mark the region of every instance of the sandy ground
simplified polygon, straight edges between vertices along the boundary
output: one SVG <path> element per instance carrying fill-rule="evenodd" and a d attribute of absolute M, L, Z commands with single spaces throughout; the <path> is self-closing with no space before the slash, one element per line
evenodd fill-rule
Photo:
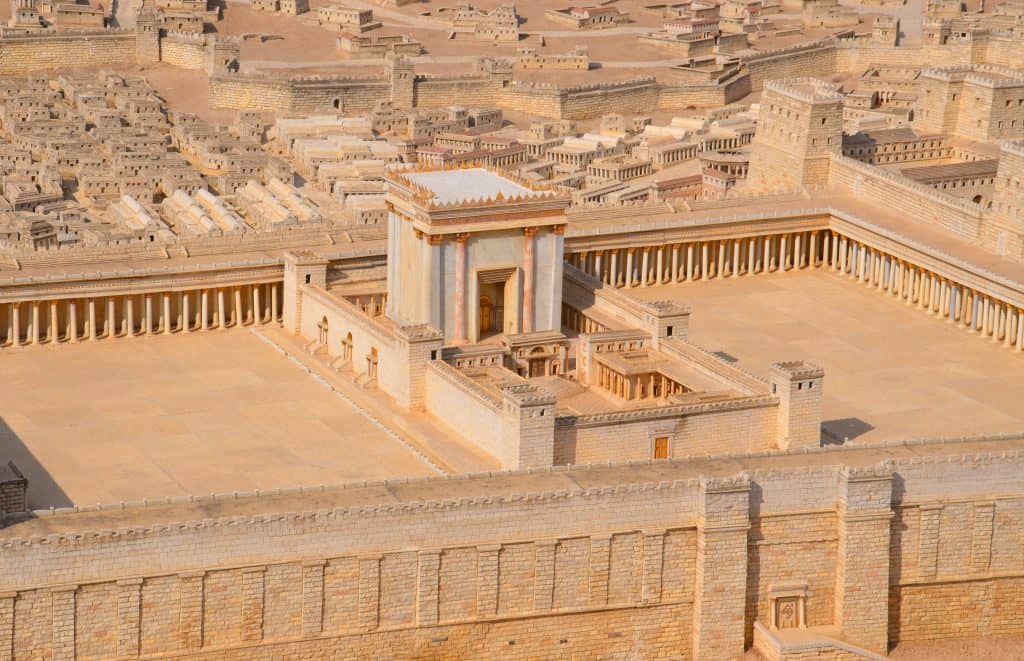
<path fill-rule="evenodd" d="M 4 403 L 0 427 L 0 456 L 13 459 L 29 480 L 29 502 L 34 508 L 183 495 L 345 482 L 355 480 L 432 475 L 437 472 L 419 457 L 249 331 L 244 329 L 179 336 L 124 339 L 5 352 L 0 398 Z"/>
<path fill-rule="evenodd" d="M 1024 409 L 1020 405 L 1020 384 L 1024 378 L 1024 356 L 968 333 L 862 285 L 826 271 L 805 271 L 631 289 L 645 300 L 671 299 L 692 306 L 691 337 L 694 342 L 727 358 L 755 374 L 767 376 L 770 362 L 798 359 L 812 360 L 825 368 L 823 411 L 824 426 L 833 438 L 861 441 L 1024 431 Z"/>
<path fill-rule="evenodd" d="M 923 641 L 899 644 L 891 651 L 889 657 L 897 661 L 1024 661 L 1024 636 L 994 636 L 983 638 L 947 639 L 936 641 Z"/>

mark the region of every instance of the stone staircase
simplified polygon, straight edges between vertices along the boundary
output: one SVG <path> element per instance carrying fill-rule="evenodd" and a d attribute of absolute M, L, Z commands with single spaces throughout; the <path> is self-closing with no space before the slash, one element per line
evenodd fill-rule
<path fill-rule="evenodd" d="M 886 661 L 886 657 L 862 648 L 844 640 L 842 631 L 837 627 L 827 626 L 772 630 L 757 620 L 754 624 L 754 640 L 753 651 L 766 661 Z"/>

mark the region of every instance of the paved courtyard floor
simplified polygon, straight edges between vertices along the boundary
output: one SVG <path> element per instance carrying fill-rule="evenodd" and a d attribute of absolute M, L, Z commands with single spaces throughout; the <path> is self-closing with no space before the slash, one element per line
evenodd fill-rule
<path fill-rule="evenodd" d="M 827 441 L 849 438 L 858 442 L 908 438 L 1019 431 L 1024 430 L 1024 354 L 994 344 L 857 283 L 824 271 L 804 271 L 770 275 L 657 286 L 630 290 L 644 300 L 670 299 L 692 305 L 691 341 L 736 361 L 739 366 L 765 378 L 771 362 L 805 358 L 825 367 L 823 414 Z"/>
<path fill-rule="evenodd" d="M 4 377 L 0 384 L 0 457 L 11 457 L 28 478 L 30 506 L 37 508 L 192 494 L 202 494 L 436 474 L 430 465 L 253 334 L 245 330 L 166 337 L 142 338 L 9 351 L 0 354 Z"/>

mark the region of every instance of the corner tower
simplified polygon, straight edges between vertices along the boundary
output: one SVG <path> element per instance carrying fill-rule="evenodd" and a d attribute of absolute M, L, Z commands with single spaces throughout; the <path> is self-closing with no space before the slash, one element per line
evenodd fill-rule
<path fill-rule="evenodd" d="M 795 190 L 805 187 L 820 187 L 827 183 L 831 156 L 841 153 L 842 131 L 842 96 L 837 85 L 812 78 L 766 81 L 760 105 L 758 127 L 752 145 L 748 179 L 748 186 L 755 190 L 769 192 Z"/>

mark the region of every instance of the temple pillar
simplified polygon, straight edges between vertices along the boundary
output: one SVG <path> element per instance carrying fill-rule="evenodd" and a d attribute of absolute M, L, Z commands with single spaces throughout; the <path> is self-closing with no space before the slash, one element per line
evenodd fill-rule
<path fill-rule="evenodd" d="M 649 276 L 649 258 L 650 248 L 646 247 L 641 248 L 641 263 L 639 284 L 642 288 L 648 286 Z"/>
<path fill-rule="evenodd" d="M 733 240 L 733 252 L 730 273 L 731 278 L 739 276 L 740 252 L 741 251 L 740 240 Z"/>
<path fill-rule="evenodd" d="M 125 313 L 127 321 L 127 330 L 126 337 L 133 337 L 136 331 L 135 327 L 134 308 L 134 301 L 132 296 L 127 296 L 125 303 Z"/>
<path fill-rule="evenodd" d="M 455 287 L 452 341 L 456 344 L 466 343 L 466 257 L 468 234 L 456 234 L 455 241 L 456 252 L 455 257 Z"/>
<path fill-rule="evenodd" d="M 200 297 L 200 328 L 203 330 L 209 330 L 209 294 L 208 290 L 202 290 Z"/>
<path fill-rule="evenodd" d="M 680 259 L 680 244 L 676 244 L 672 246 L 671 267 L 671 276 L 668 281 L 671 282 L 676 282 L 680 281 L 680 267 L 679 263 Z"/>
<path fill-rule="evenodd" d="M 11 304 L 11 326 L 10 337 L 12 346 L 17 347 L 21 346 L 21 333 L 20 306 L 20 302 L 15 302 Z"/>
<path fill-rule="evenodd" d="M 48 339 L 50 343 L 58 343 L 60 339 L 58 319 L 58 301 L 51 301 L 49 308 L 49 322 Z"/>
<path fill-rule="evenodd" d="M 788 234 L 782 234 L 779 239 L 779 249 L 778 270 L 784 273 L 787 269 L 787 261 L 788 259 L 787 252 Z"/>
<path fill-rule="evenodd" d="M 726 241 L 721 239 L 718 243 L 718 257 L 715 270 L 715 274 L 717 279 L 723 278 L 725 274 L 726 248 Z"/>
<path fill-rule="evenodd" d="M 40 338 L 39 326 L 40 324 L 40 316 L 39 303 L 34 300 L 31 304 L 31 325 L 30 342 L 33 346 L 39 344 Z"/>
<path fill-rule="evenodd" d="M 750 277 L 755 275 L 756 265 L 756 239 L 752 237 L 747 240 L 747 250 L 748 254 L 747 259 L 747 271 L 746 275 Z"/>
<path fill-rule="evenodd" d="M 532 332 L 534 328 L 535 307 L 536 271 L 535 261 L 537 228 L 530 227 L 524 230 L 525 245 L 524 250 L 524 264 L 523 309 L 522 332 L 527 333 Z M 464 278 L 464 271 L 461 272 Z"/>
<path fill-rule="evenodd" d="M 278 322 L 278 287 L 277 283 L 273 283 L 270 285 L 271 303 L 270 318 L 271 322 Z"/>
<path fill-rule="evenodd" d="M 817 241 L 818 231 L 813 231 L 809 233 L 808 265 L 809 269 L 817 269 Z"/>
<path fill-rule="evenodd" d="M 189 292 L 182 292 L 181 297 L 181 309 L 182 319 L 181 328 L 182 332 L 187 333 L 191 332 L 190 306 L 190 301 L 189 303 L 190 296 Z"/>
<path fill-rule="evenodd" d="M 618 249 L 611 251 L 609 277 L 609 282 L 613 288 L 618 287 L 618 253 Z"/>
<path fill-rule="evenodd" d="M 263 325 L 265 318 L 261 305 L 260 294 L 261 285 L 255 285 L 253 288 L 253 306 L 255 318 L 255 323 L 258 325 Z"/>
<path fill-rule="evenodd" d="M 694 274 L 694 244 L 687 244 L 686 269 L 686 281 L 692 281 Z"/>
<path fill-rule="evenodd" d="M 701 247 L 701 280 L 708 280 L 709 258 L 709 246 L 708 242 L 702 242 Z"/>
<path fill-rule="evenodd" d="M 162 318 L 163 316 L 162 325 L 164 334 L 171 334 L 173 325 L 171 318 L 171 302 L 170 293 L 163 293 L 163 306 Z"/>
<path fill-rule="evenodd" d="M 764 239 L 764 244 L 762 258 L 762 273 L 767 273 L 771 272 L 772 261 L 771 260 L 771 237 L 767 235 Z"/>
<path fill-rule="evenodd" d="M 68 301 L 68 314 L 69 318 L 68 329 L 68 338 L 71 343 L 78 343 L 77 316 L 77 308 L 75 300 Z"/>
<path fill-rule="evenodd" d="M 244 322 L 244 314 L 243 312 L 241 286 L 234 288 L 233 293 L 234 308 L 233 319 L 233 324 L 236 328 L 242 326 Z"/>
<path fill-rule="evenodd" d="M 88 321 L 89 329 L 88 340 L 94 340 L 97 338 L 96 317 L 96 307 L 94 299 L 88 299 Z"/>
<path fill-rule="evenodd" d="M 217 311 L 218 329 L 222 330 L 226 328 L 225 311 L 225 294 L 223 289 L 219 288 L 217 290 Z"/>
<path fill-rule="evenodd" d="M 146 335 L 152 334 L 153 330 L 153 303 L 151 294 L 146 294 L 144 302 L 144 326 L 143 333 Z"/>

